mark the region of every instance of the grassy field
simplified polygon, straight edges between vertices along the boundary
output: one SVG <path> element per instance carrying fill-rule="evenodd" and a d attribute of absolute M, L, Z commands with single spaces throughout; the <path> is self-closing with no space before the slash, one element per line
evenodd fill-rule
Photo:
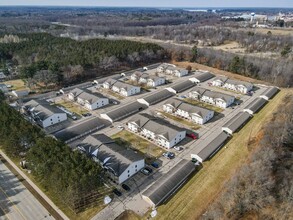
<path fill-rule="evenodd" d="M 15 90 L 22 90 L 27 88 L 25 85 L 24 81 L 20 79 L 16 80 L 12 80 L 6 81 L 3 83 L 7 85 L 12 85 L 12 88 L 10 89 Z"/>
<path fill-rule="evenodd" d="M 165 152 L 163 149 L 145 139 L 137 135 L 126 130 L 124 130 L 112 136 L 113 139 L 119 144 L 126 146 L 131 146 L 132 148 L 137 150 L 144 154 L 146 154 L 152 157 L 156 158 L 162 155 L 163 152 Z"/>
<path fill-rule="evenodd" d="M 75 113 L 80 116 L 85 113 L 86 113 L 90 112 L 79 105 L 70 101 L 66 100 L 61 100 L 57 102 L 54 104 L 60 105 L 64 107 L 68 110 Z"/>
<path fill-rule="evenodd" d="M 154 219 L 198 219 L 205 211 L 208 206 L 224 188 L 226 182 L 236 173 L 239 168 L 248 161 L 252 150 L 253 150 L 253 146 L 248 147 L 248 143 L 259 136 L 262 126 L 270 120 L 273 112 L 277 110 L 286 94 L 290 93 L 293 94 L 293 90 L 286 89 L 288 90 L 283 90 L 258 113 L 253 118 L 242 130 L 235 134 L 231 140 L 209 161 L 205 162 L 203 168 L 182 187 L 179 192 L 174 195 L 168 203 L 158 207 L 158 216 Z M 147 219 L 148 215 L 143 218 Z"/>
<path fill-rule="evenodd" d="M 164 112 L 165 111 L 160 111 L 161 114 L 170 119 L 185 125 L 194 130 L 199 130 L 197 129 L 201 128 L 201 126 L 197 124 L 192 122 L 179 117 L 177 117 L 168 113 Z"/>
<path fill-rule="evenodd" d="M 219 113 L 223 111 L 223 109 L 216 106 L 211 105 L 204 102 L 203 102 L 189 98 L 185 98 L 184 101 L 193 105 L 194 105 L 206 108 L 210 110 L 212 110 Z"/>
<path fill-rule="evenodd" d="M 100 92 L 103 94 L 107 94 L 116 98 L 119 100 L 122 100 L 126 97 L 119 95 L 119 94 L 114 92 L 114 91 L 106 89 L 100 88 Z"/>

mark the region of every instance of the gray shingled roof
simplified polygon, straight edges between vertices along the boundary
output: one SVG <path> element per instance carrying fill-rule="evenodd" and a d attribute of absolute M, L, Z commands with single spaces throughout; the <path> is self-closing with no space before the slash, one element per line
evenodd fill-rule
<path fill-rule="evenodd" d="M 209 110 L 205 108 L 197 106 L 187 103 L 184 102 L 178 99 L 174 98 L 169 100 L 164 104 L 167 104 L 171 105 L 175 108 L 182 110 L 189 113 L 190 114 L 194 114 L 194 113 L 199 115 L 203 118 L 207 115 L 208 115 L 211 110 Z"/>
<path fill-rule="evenodd" d="M 224 76 L 218 76 L 220 77 L 215 77 L 217 78 L 213 79 L 213 81 L 220 80 L 224 83 L 228 80 L 228 77 Z"/>
<path fill-rule="evenodd" d="M 193 81 L 187 80 L 176 84 L 171 87 L 170 88 L 174 89 L 176 92 L 177 93 L 183 92 L 184 91 L 196 85 L 192 82 Z"/>
<path fill-rule="evenodd" d="M 215 75 L 209 72 L 198 71 L 196 72 L 195 72 L 193 77 L 197 79 L 198 81 L 203 82 L 208 80 L 214 77 L 215 77 Z"/>
<path fill-rule="evenodd" d="M 178 133 L 184 131 L 184 129 L 174 125 L 164 120 L 159 118 L 153 117 L 147 114 L 139 114 L 132 118 L 129 122 L 139 122 L 139 124 L 137 125 L 141 126 L 141 128 L 151 131 L 157 135 L 160 135 L 166 138 L 166 139 L 170 141 L 174 139 Z"/>
<path fill-rule="evenodd" d="M 253 86 L 253 84 L 251 83 L 238 80 L 230 79 L 226 79 L 228 80 L 224 83 L 226 83 L 234 85 L 243 85 L 247 87 L 249 86 Z"/>
<path fill-rule="evenodd" d="M 232 98 L 233 98 L 233 96 L 219 92 L 212 91 L 208 90 L 207 90 L 202 94 L 205 96 L 210 97 L 214 99 L 218 99 L 219 98 L 225 100 L 226 102 Z"/>
<path fill-rule="evenodd" d="M 91 91 L 87 90 L 83 90 L 83 92 L 78 95 L 78 99 L 79 97 L 80 99 L 88 101 L 90 104 L 95 103 L 101 99 L 102 98 L 107 98 L 105 97 L 101 94 L 97 93 L 92 93 Z"/>
<path fill-rule="evenodd" d="M 208 90 L 201 87 L 196 87 L 189 92 L 195 92 L 199 94 L 200 96 L 204 94 L 205 90 L 206 91 Z"/>
<path fill-rule="evenodd" d="M 185 102 L 181 103 L 179 107 L 178 108 L 178 109 L 188 112 L 190 114 L 197 114 L 201 116 L 203 118 L 209 114 L 211 110 L 209 110 L 205 108 L 189 104 L 190 103 L 183 103 Z"/>
<path fill-rule="evenodd" d="M 150 199 L 155 206 L 157 206 L 161 204 L 169 198 L 175 191 L 179 189 L 182 185 L 195 170 L 195 165 L 190 161 L 183 159 L 169 171 L 165 174 L 162 177 L 146 190 L 142 193 L 142 195 Z"/>
<path fill-rule="evenodd" d="M 97 158 L 101 163 L 104 163 L 107 158 L 107 162 L 103 165 L 107 168 L 113 171 L 118 176 L 119 176 L 134 162 L 145 159 L 141 156 L 142 155 L 136 153 L 132 150 L 119 145 L 115 143 L 112 139 L 107 136 L 103 134 L 97 134 L 99 135 L 95 135 L 89 136 L 83 140 L 81 144 L 78 146 L 89 148 L 89 147 L 93 148 L 98 149 Z"/>
<path fill-rule="evenodd" d="M 155 119 L 155 117 L 147 114 L 138 114 L 134 116 L 128 121 L 131 122 L 135 122 L 138 126 L 142 128 L 149 120 L 154 119 Z"/>
<path fill-rule="evenodd" d="M 162 90 L 157 92 L 152 93 L 152 94 L 145 96 L 147 97 L 140 98 L 142 99 L 149 103 L 149 105 L 152 105 L 167 99 L 170 97 L 174 96 L 174 93 L 171 92 L 165 89 Z"/>
<path fill-rule="evenodd" d="M 208 139 L 208 144 L 207 141 L 201 143 L 201 144 L 194 147 L 194 151 L 190 153 L 193 154 L 198 155 L 202 160 L 203 161 L 204 161 L 213 156 L 220 148 L 225 142 L 228 139 L 229 135 L 224 132 L 219 132 L 221 133 L 217 134 L 213 137 L 212 136 L 212 140 Z"/>
<path fill-rule="evenodd" d="M 71 91 L 69 92 L 72 93 L 73 96 L 76 97 L 80 95 L 80 94 L 84 92 L 82 89 L 76 88 Z"/>
<path fill-rule="evenodd" d="M 117 81 L 112 85 L 120 89 L 126 89 L 124 90 L 129 91 L 131 88 L 136 87 L 138 86 L 134 86 L 120 81 Z"/>
<path fill-rule="evenodd" d="M 42 121 L 51 116 L 58 113 L 63 113 L 65 114 L 62 110 L 56 107 L 51 105 L 47 102 L 43 100 L 32 100 L 28 102 L 23 105 L 30 110 L 32 110 L 33 108 L 34 115 L 41 119 Z"/>
<path fill-rule="evenodd" d="M 119 108 L 117 108 L 111 111 L 104 113 L 105 114 L 113 120 L 111 121 L 117 121 L 127 117 L 138 112 L 147 108 L 147 106 L 136 101 L 137 102 L 135 102 L 128 104 L 125 105 Z"/>
<path fill-rule="evenodd" d="M 58 139 L 65 142 L 68 141 L 73 138 L 81 136 L 86 136 L 83 134 L 87 134 L 92 133 L 105 126 L 105 121 L 99 118 L 92 118 L 88 120 L 86 120 L 82 122 L 66 128 L 62 130 L 55 132 L 53 135 Z"/>
<path fill-rule="evenodd" d="M 173 99 L 170 99 L 165 102 L 165 105 L 171 105 L 175 108 L 178 108 L 183 102 L 180 100 L 176 98 L 171 98 Z"/>
<path fill-rule="evenodd" d="M 232 131 L 233 134 L 236 131 L 251 118 L 250 114 L 249 114 L 246 112 L 239 112 L 237 115 L 232 118 L 221 127 L 226 128 L 227 128 Z"/>
<path fill-rule="evenodd" d="M 103 82 L 106 83 L 107 83 L 111 86 L 117 82 L 117 80 L 112 78 L 109 78 Z"/>
<path fill-rule="evenodd" d="M 268 101 L 262 98 L 257 98 L 254 100 L 243 109 L 245 110 L 249 110 L 253 112 L 254 113 L 258 112 L 267 102 Z"/>
<path fill-rule="evenodd" d="M 265 96 L 269 99 L 270 99 L 280 91 L 279 88 L 275 87 L 270 87 L 266 89 L 261 95 L 261 96 Z"/>

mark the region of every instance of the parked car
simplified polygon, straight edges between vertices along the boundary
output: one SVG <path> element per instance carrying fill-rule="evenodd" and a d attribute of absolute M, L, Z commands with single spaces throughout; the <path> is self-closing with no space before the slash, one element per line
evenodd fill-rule
<path fill-rule="evenodd" d="M 177 151 L 179 151 L 183 150 L 183 147 L 182 146 L 176 146 L 173 148 Z"/>
<path fill-rule="evenodd" d="M 142 173 L 146 175 L 149 175 L 151 173 L 149 171 L 144 168 L 143 168 L 139 171 Z"/>
<path fill-rule="evenodd" d="M 70 117 L 74 120 L 77 120 L 77 117 L 75 116 Z"/>
<path fill-rule="evenodd" d="M 185 135 L 195 140 L 196 139 L 198 139 L 198 136 L 194 133 L 188 133 Z"/>
<path fill-rule="evenodd" d="M 125 184 L 123 184 L 121 185 L 124 190 L 129 191 L 131 190 L 129 186 Z"/>
<path fill-rule="evenodd" d="M 113 104 L 117 105 L 118 103 L 119 102 L 113 101 Z"/>
<path fill-rule="evenodd" d="M 123 194 L 119 191 L 119 190 L 115 188 L 113 191 L 113 193 L 119 197 Z"/>
<path fill-rule="evenodd" d="M 149 167 L 145 167 L 146 170 L 150 172 L 148 173 L 152 173 L 154 171 Z"/>
<path fill-rule="evenodd" d="M 123 130 L 124 128 L 124 127 L 120 125 L 118 126 L 117 127 L 117 128 Z"/>
<path fill-rule="evenodd" d="M 151 162 L 151 166 L 155 168 L 159 168 L 159 164 L 157 162 L 153 162 L 152 164 Z"/>
<path fill-rule="evenodd" d="M 175 156 L 175 154 L 171 152 L 167 152 L 163 153 L 163 156 L 168 159 L 173 159 Z"/>
<path fill-rule="evenodd" d="M 91 116 L 91 113 L 86 113 L 82 114 L 82 116 L 86 117 Z"/>

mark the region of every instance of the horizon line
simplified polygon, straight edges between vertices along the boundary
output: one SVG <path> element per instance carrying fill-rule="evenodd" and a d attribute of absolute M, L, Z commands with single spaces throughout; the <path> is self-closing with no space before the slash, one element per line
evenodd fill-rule
<path fill-rule="evenodd" d="M 236 8 L 243 9 L 251 9 L 255 8 L 260 9 L 293 9 L 293 5 L 292 7 L 270 6 L 263 7 L 257 6 L 253 7 L 249 6 L 238 6 L 240 7 L 234 6 L 221 6 L 217 7 L 211 6 L 202 6 L 198 7 L 194 6 L 177 6 L 173 7 L 163 6 L 97 6 L 93 6 L 87 5 L 89 6 L 83 5 L 1 5 L 0 3 L 0 7 L 72 7 L 91 8 L 137 8 L 157 8 L 176 9 L 192 8 L 207 9 L 215 9 L 219 8 L 222 9 L 229 8 L 238 9 Z"/>

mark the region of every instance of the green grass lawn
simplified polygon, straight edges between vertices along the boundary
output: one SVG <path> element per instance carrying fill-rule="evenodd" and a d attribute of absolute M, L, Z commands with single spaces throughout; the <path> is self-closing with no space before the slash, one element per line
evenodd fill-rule
<path fill-rule="evenodd" d="M 218 113 L 222 112 L 224 109 L 218 107 L 213 105 L 207 104 L 207 103 L 196 100 L 189 98 L 185 98 L 184 101 L 193 105 L 194 105 L 206 108 L 210 110 L 212 110 Z"/>
<path fill-rule="evenodd" d="M 113 140 L 114 138 L 116 142 L 117 143 L 126 147 L 130 147 L 139 151 L 144 154 L 148 155 L 151 157 L 156 158 L 162 155 L 163 151 L 164 153 L 166 151 L 156 145 L 145 139 L 133 133 L 126 130 L 124 130 L 112 136 Z"/>
<path fill-rule="evenodd" d="M 187 120 L 173 115 L 165 112 L 164 111 L 160 111 L 161 114 L 170 119 L 185 125 L 189 127 L 194 130 L 197 130 L 201 128 L 201 126 L 197 124 Z"/>

